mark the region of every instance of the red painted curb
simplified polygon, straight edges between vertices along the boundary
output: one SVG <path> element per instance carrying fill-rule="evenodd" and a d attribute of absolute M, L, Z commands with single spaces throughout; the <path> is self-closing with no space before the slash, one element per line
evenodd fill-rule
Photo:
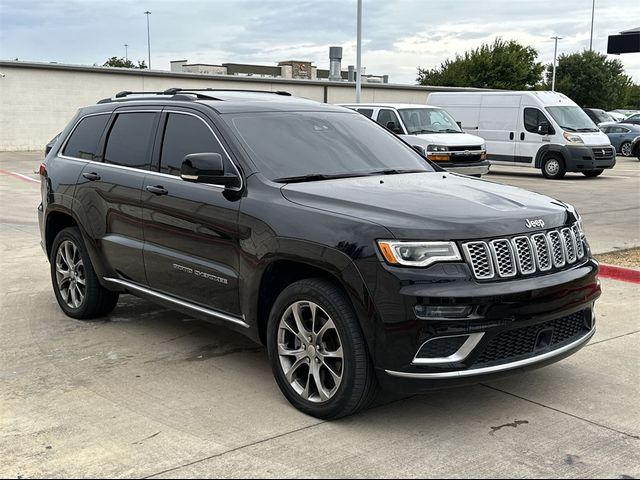
<path fill-rule="evenodd" d="M 615 280 L 629 283 L 640 284 L 640 271 L 613 265 L 604 264 L 600 264 L 599 277 Z"/>
<path fill-rule="evenodd" d="M 18 174 L 11 172 L 3 170 L 0 170 L 0 174 L 6 175 L 15 178 L 28 182 L 33 183 L 40 183 L 38 180 L 28 177 L 25 175 Z"/>

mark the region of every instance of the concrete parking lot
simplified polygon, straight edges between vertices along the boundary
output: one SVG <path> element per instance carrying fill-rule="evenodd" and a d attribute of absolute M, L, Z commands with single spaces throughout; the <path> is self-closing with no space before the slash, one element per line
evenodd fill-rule
<path fill-rule="evenodd" d="M 361 415 L 326 423 L 299 413 L 286 402 L 272 378 L 265 349 L 228 330 L 197 321 L 126 295 L 108 318 L 86 322 L 71 320 L 58 309 L 50 284 L 48 263 L 40 248 L 36 212 L 40 191 L 35 173 L 42 158 L 39 153 L 0 153 L 0 477 L 312 477 L 539 477 L 583 477 L 640 478 L 640 300 L 638 285 L 603 279 L 603 296 L 597 306 L 599 331 L 589 345 L 574 356 L 546 368 L 495 382 L 401 399 L 386 395 Z M 560 181 L 544 180 L 537 170 L 497 167 L 487 180 L 524 187 L 573 203 L 582 215 L 595 253 L 640 246 L 640 161 L 621 157 L 615 169 L 594 180 L 573 174 Z"/>

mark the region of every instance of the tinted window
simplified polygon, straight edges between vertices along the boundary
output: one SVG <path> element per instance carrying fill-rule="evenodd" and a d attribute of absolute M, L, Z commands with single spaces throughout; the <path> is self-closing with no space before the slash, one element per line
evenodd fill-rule
<path fill-rule="evenodd" d="M 543 123 L 549 124 L 549 121 L 541 111 L 535 108 L 524 108 L 524 126 L 526 130 L 532 133 L 538 133 L 538 127 Z M 552 130 L 551 125 L 550 127 L 550 133 Z"/>
<path fill-rule="evenodd" d="M 98 143 L 110 116 L 106 114 L 104 115 L 96 115 L 87 117 L 81 120 L 73 132 L 63 151 L 63 155 L 71 157 L 89 160 L 93 160 L 97 153 Z"/>
<path fill-rule="evenodd" d="M 161 172 L 176 175 L 180 174 L 182 162 L 185 156 L 192 153 L 219 153 L 226 159 L 223 149 L 211 132 L 207 125 L 201 120 L 195 117 L 189 115 L 175 114 L 170 114 L 167 120 L 161 156 Z"/>
<path fill-rule="evenodd" d="M 359 109 L 356 110 L 363 115 L 364 115 L 369 118 L 372 118 L 373 114 L 373 109 L 363 108 Z"/>
<path fill-rule="evenodd" d="M 377 122 L 387 128 L 388 122 L 393 122 L 398 129 L 400 127 L 400 123 L 398 118 L 394 111 L 385 109 L 385 110 L 379 110 Z"/>
<path fill-rule="evenodd" d="M 130 167 L 143 168 L 149 168 L 150 150 L 152 137 L 156 115 L 155 113 L 123 113 L 118 115 L 111 129 L 107 142 L 104 161 L 108 163 Z"/>
<path fill-rule="evenodd" d="M 365 174 L 387 169 L 432 171 L 431 167 L 412 149 L 387 131 L 361 115 L 353 113 L 319 112 L 279 112 L 260 114 L 241 114 L 223 117 L 236 131 L 259 171 L 272 180 L 280 178 L 314 174 L 338 175 L 347 174 Z"/>
<path fill-rule="evenodd" d="M 409 134 L 430 133 L 461 133 L 460 129 L 453 118 L 444 110 L 436 108 L 413 108 L 409 109 L 400 109 L 399 113 Z"/>

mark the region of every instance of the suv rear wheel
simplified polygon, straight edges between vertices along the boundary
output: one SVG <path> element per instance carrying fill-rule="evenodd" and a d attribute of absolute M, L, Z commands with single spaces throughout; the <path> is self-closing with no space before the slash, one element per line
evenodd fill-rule
<path fill-rule="evenodd" d="M 267 345 L 273 372 L 280 389 L 291 404 L 306 414 L 323 419 L 334 419 L 352 414 L 366 407 L 374 398 L 377 387 L 375 374 L 359 324 L 350 301 L 346 295 L 338 286 L 324 279 L 306 279 L 290 285 L 278 297 L 272 309 L 269 321 Z"/>
<path fill-rule="evenodd" d="M 563 159 L 559 155 L 553 154 L 546 157 L 544 161 L 541 169 L 544 177 L 551 179 L 560 179 L 564 177 L 566 172 L 566 168 Z"/>
<path fill-rule="evenodd" d="M 68 316 L 78 319 L 90 319 L 106 315 L 114 309 L 117 303 L 119 294 L 108 290 L 100 285 L 86 250 L 80 231 L 75 226 L 64 229 L 58 233 L 53 242 L 51 258 L 51 277 L 56 298 L 61 308 Z"/>
<path fill-rule="evenodd" d="M 627 141 L 621 145 L 620 150 L 621 154 L 626 157 L 632 156 L 632 146 L 631 142 Z"/>

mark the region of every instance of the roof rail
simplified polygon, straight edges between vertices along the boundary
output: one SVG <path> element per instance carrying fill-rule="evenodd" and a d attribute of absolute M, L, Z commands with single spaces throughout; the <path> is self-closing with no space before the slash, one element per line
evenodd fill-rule
<path fill-rule="evenodd" d="M 119 101 L 132 100 L 138 100 L 141 98 L 134 98 L 128 99 L 129 96 L 134 95 L 163 96 L 170 96 L 169 100 L 186 101 L 199 99 L 218 100 L 222 100 L 212 95 L 208 95 L 199 92 L 233 92 L 256 93 L 272 94 L 284 96 L 291 96 L 291 93 L 284 91 L 251 90 L 245 89 L 225 89 L 203 88 L 198 88 L 192 89 L 175 87 L 160 91 L 145 92 L 143 91 L 121 91 L 115 94 L 114 98 L 105 98 L 98 101 L 98 104 L 110 103 Z M 186 95 L 191 93 L 195 94 L 195 98 L 191 98 Z"/>

